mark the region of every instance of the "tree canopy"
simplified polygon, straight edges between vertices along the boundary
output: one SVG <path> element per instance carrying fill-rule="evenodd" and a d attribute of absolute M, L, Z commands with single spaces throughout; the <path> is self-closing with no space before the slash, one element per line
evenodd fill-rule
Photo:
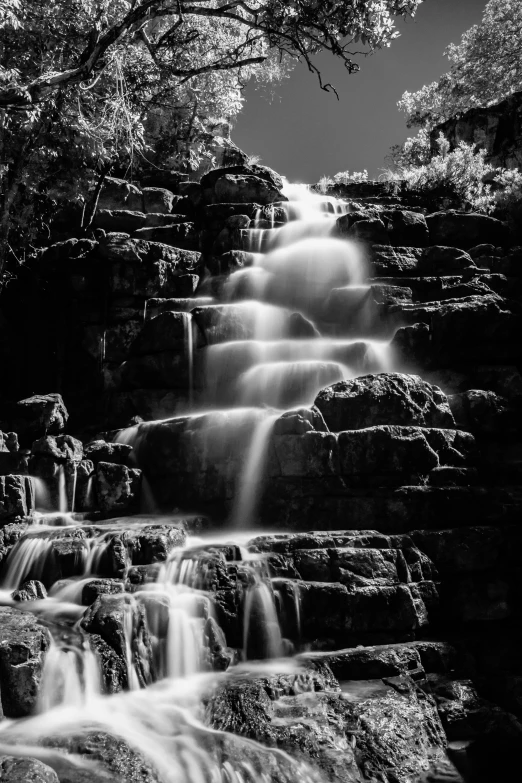
<path fill-rule="evenodd" d="M 327 92 L 335 89 L 323 81 L 313 55 L 326 50 L 343 61 L 349 74 L 359 69 L 353 58 L 389 45 L 397 35 L 395 19 L 414 14 L 421 0 L 170 0 L 0 0 L 0 238 L 0 253 L 14 253 L 18 241 L 28 243 L 32 236 L 46 230 L 48 214 L 60 199 L 83 199 L 98 177 L 116 164 L 121 167 L 151 156 L 162 134 L 168 136 L 180 161 L 201 154 L 202 144 L 198 139 L 206 127 L 233 118 L 241 108 L 243 85 L 252 78 L 269 83 L 281 79 L 296 60 L 304 61 Z"/>
<path fill-rule="evenodd" d="M 481 23 L 472 27 L 463 34 L 459 44 L 450 44 L 445 51 L 452 68 L 437 81 L 424 86 L 416 92 L 405 92 L 398 104 L 399 108 L 407 114 L 408 127 L 430 128 L 454 116 L 470 109 L 496 103 L 518 90 L 522 90 L 522 2 L 518 0 L 489 0 L 485 7 Z"/>

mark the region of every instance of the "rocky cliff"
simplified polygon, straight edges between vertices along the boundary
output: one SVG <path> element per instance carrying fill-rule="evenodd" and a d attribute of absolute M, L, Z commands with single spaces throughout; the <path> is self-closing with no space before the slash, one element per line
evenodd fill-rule
<path fill-rule="evenodd" d="M 449 120 L 435 127 L 431 133 L 431 141 L 433 153 L 438 152 L 436 142 L 440 132 L 449 140 L 452 149 L 462 141 L 486 150 L 486 161 L 497 167 L 516 168 L 522 167 L 522 92 L 517 92 L 498 104 L 482 108 L 472 109 L 460 116 Z"/>

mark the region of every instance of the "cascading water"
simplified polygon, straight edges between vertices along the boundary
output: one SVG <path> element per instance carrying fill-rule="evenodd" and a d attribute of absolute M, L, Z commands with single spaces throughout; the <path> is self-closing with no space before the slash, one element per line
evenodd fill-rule
<path fill-rule="evenodd" d="M 365 261 L 359 246 L 333 237 L 335 219 L 349 209 L 343 202 L 315 195 L 303 186 L 286 186 L 288 201 L 258 216 L 248 236 L 253 265 L 232 274 L 224 286 L 220 304 L 202 298 L 198 308 L 210 314 L 206 348 L 198 348 L 193 337 L 193 316 L 185 312 L 185 327 L 190 414 L 166 422 L 181 431 L 188 450 L 179 452 L 179 471 L 190 476 L 205 476 L 219 466 L 218 491 L 228 498 L 233 533 L 223 539 L 193 540 L 173 548 L 164 562 L 139 572 L 142 542 L 154 525 L 176 523 L 177 519 L 135 518 L 100 524 L 75 522 L 72 516 L 62 515 L 59 528 L 46 516 L 15 545 L 0 572 L 0 595 L 5 605 L 16 604 L 10 594 L 32 579 L 43 579 L 50 593 L 25 605 L 49 627 L 53 638 L 46 657 L 37 715 L 21 723 L 5 721 L 0 725 L 0 747 L 48 760 L 41 738 L 74 736 L 94 726 L 122 738 L 153 765 L 162 783 L 267 783 L 275 779 L 291 783 L 320 783 L 320 775 L 278 750 L 263 748 L 250 740 L 209 729 L 203 722 L 202 701 L 223 679 L 241 671 L 241 660 L 251 675 L 270 671 L 270 661 L 299 650 L 301 617 L 300 591 L 291 580 L 272 579 L 263 556 L 253 556 L 241 547 L 253 526 L 274 427 L 285 410 L 310 405 L 323 386 L 370 371 L 390 368 L 388 343 L 374 339 L 361 302 L 367 289 Z M 219 601 L 214 598 L 216 573 L 230 566 L 237 577 L 234 588 L 240 626 L 233 649 L 228 648 Z M 99 668 L 100 650 L 90 646 L 87 638 L 108 633 L 125 669 L 125 692 L 109 696 Z M 357 305 L 347 319 L 346 333 L 333 332 L 327 317 L 332 296 L 339 291 Z M 134 443 L 139 459 L 146 451 L 147 423 L 121 434 L 121 440 Z M 60 511 L 74 510 L 74 495 L 68 504 L 63 466 L 59 478 Z M 290 657 L 276 663 L 278 673 L 298 670 Z M 113 594 L 95 593 L 96 578 L 110 582 Z M 92 614 L 105 608 L 114 620 L 94 622 Z M 197 352 L 203 369 L 198 395 L 195 382 Z M 275 223 L 283 208 L 287 222 Z M 93 493 L 91 478 L 86 493 Z M 152 317 L 145 307 L 144 320 Z"/>

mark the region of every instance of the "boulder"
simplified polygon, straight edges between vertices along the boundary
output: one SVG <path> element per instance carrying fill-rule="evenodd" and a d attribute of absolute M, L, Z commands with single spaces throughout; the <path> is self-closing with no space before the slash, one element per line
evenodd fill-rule
<path fill-rule="evenodd" d="M 266 166 L 254 164 L 248 165 L 240 165 L 214 169 L 206 173 L 201 179 L 201 185 L 204 190 L 213 189 L 217 181 L 224 176 L 228 175 L 239 176 L 253 176 L 262 180 L 268 183 L 275 189 L 282 190 L 284 183 L 280 176 L 272 169 Z"/>
<path fill-rule="evenodd" d="M 432 246 L 424 248 L 420 257 L 417 269 L 417 273 L 421 275 L 430 276 L 460 275 L 464 272 L 474 269 L 476 265 L 468 254 L 457 247 L 434 244 Z"/>
<path fill-rule="evenodd" d="M 192 328 L 190 314 L 166 311 L 147 321 L 130 347 L 131 355 L 139 356 L 167 351 L 177 351 L 181 354 L 187 350 L 191 335 L 189 331 Z"/>
<path fill-rule="evenodd" d="M 361 240 L 370 244 L 386 245 L 390 244 L 389 235 L 383 222 L 378 216 L 371 213 L 359 212 L 349 212 L 337 219 L 336 224 L 336 230 L 339 235 Z"/>
<path fill-rule="evenodd" d="M 107 209 L 98 209 L 94 218 L 92 225 L 93 229 L 102 229 L 107 232 L 119 232 L 132 233 L 139 229 L 144 228 L 147 224 L 147 220 L 146 215 L 142 212 L 120 209 L 111 210 Z"/>
<path fill-rule="evenodd" d="M 108 779 L 115 783 L 162 783 L 163 780 L 146 751 L 140 752 L 118 735 L 112 734 L 103 728 L 89 726 L 88 728 L 78 720 L 75 727 L 67 724 L 63 731 L 53 731 L 51 726 L 44 744 L 49 748 L 61 749 L 59 773 L 60 783 L 105 783 Z M 81 764 L 75 764 L 68 760 L 79 756 Z"/>
<path fill-rule="evenodd" d="M 139 508 L 141 484 L 141 470 L 131 469 L 124 465 L 105 462 L 99 462 L 97 466 L 94 481 L 94 488 L 98 506 L 103 513 L 113 515 L 132 513 Z"/>
<path fill-rule="evenodd" d="M 388 645 L 380 645 L 341 650 L 332 653 L 312 654 L 310 660 L 320 660 L 325 662 L 331 669 L 336 678 L 343 681 L 350 680 L 368 680 L 407 675 L 418 678 L 424 674 L 423 666 L 419 652 L 412 644 L 390 644 Z M 302 657 L 307 660 L 306 652 Z"/>
<path fill-rule="evenodd" d="M 134 461 L 132 454 L 132 446 L 128 444 L 107 442 L 103 440 L 95 440 L 86 445 L 84 451 L 85 457 L 95 465 L 101 462 L 105 462 L 122 465 L 126 465 L 131 468 Z"/>
<path fill-rule="evenodd" d="M 143 210 L 147 213 L 171 213 L 176 199 L 173 193 L 165 188 L 157 187 L 145 187 L 142 192 L 143 204 Z"/>
<path fill-rule="evenodd" d="M 388 245 L 372 245 L 370 257 L 372 265 L 373 275 L 377 277 L 418 275 L 419 263 L 423 251 L 421 249 L 406 247 L 392 247 Z"/>
<path fill-rule="evenodd" d="M 90 580 L 86 583 L 82 590 L 81 603 L 85 606 L 90 606 L 96 601 L 99 596 L 104 595 L 117 595 L 124 592 L 124 584 L 122 580 L 106 578 L 98 578 Z"/>
<path fill-rule="evenodd" d="M 113 232 L 106 235 L 99 243 L 99 254 L 111 264 L 109 283 L 110 290 L 115 294 L 122 296 L 161 297 L 187 296 L 193 293 L 198 283 L 201 260 L 200 254 L 194 251 L 179 249 L 163 244 L 130 237 L 126 234 Z M 186 285 L 190 278 L 191 285 Z"/>
<path fill-rule="evenodd" d="M 21 585 L 17 590 L 13 591 L 12 596 L 13 600 L 21 602 L 29 601 L 33 601 L 46 598 L 47 596 L 47 591 L 44 585 L 39 580 L 28 580 Z"/>
<path fill-rule="evenodd" d="M 496 434 L 510 431 L 515 432 L 520 429 L 522 423 L 521 411 L 512 407 L 506 399 L 491 391 L 472 389 L 465 392 L 448 396 L 448 400 L 453 414 L 458 427 L 475 433 L 486 434 Z"/>
<path fill-rule="evenodd" d="M 186 535 L 184 530 L 178 527 L 169 525 L 147 525 L 138 531 L 125 534 L 125 542 L 128 548 L 133 566 L 146 565 L 166 561 L 172 551 L 183 546 L 186 540 Z"/>
<path fill-rule="evenodd" d="M 397 246 L 406 247 L 423 248 L 430 244 L 430 239 L 429 232 L 425 217 L 422 213 L 405 210 L 393 210 L 383 212 L 383 218 L 387 226 L 388 234 L 392 245 Z"/>
<path fill-rule="evenodd" d="M 471 297 L 435 306 L 429 316 L 432 338 L 432 353 L 439 366 L 461 365 L 464 360 L 465 364 L 494 362 L 501 363 L 515 362 L 522 357 L 522 348 L 517 337 L 522 328 L 522 316 L 511 310 L 509 305 L 495 296 L 490 297 Z"/>
<path fill-rule="evenodd" d="M 505 245 L 508 239 L 508 230 L 506 224 L 492 217 L 474 213 L 464 213 L 453 210 L 432 213 L 425 218 L 430 232 L 430 242 L 435 245 L 443 245 L 461 248 L 467 250 L 481 244 L 492 244 L 496 246 Z"/>
<path fill-rule="evenodd" d="M 399 328 L 395 333 L 391 342 L 391 350 L 396 355 L 408 366 L 415 367 L 413 366 L 429 367 L 430 361 L 431 338 L 429 325 L 424 323 L 417 323 Z"/>
<path fill-rule="evenodd" d="M 152 411 L 165 408 L 168 413 L 174 413 L 179 402 L 187 399 L 189 386 L 189 365 L 187 356 L 177 351 L 165 351 L 142 356 L 130 357 L 121 368 L 121 388 L 137 390 L 131 401 L 138 411 Z M 154 389 L 158 391 L 157 396 L 151 399 L 146 399 L 148 395 L 143 390 Z M 172 390 L 181 390 L 183 394 L 172 395 Z M 159 418 L 154 415 L 145 418 Z M 142 393 L 138 394 L 139 389 Z"/>
<path fill-rule="evenodd" d="M 129 183 L 122 179 L 111 177 L 106 177 L 98 201 L 98 209 L 107 209 L 141 211 L 143 207 L 142 191 L 135 185 Z"/>
<path fill-rule="evenodd" d="M 192 222 L 184 222 L 171 225 L 152 227 L 140 228 L 134 232 L 134 236 L 139 240 L 145 240 L 164 244 L 176 248 L 193 251 L 197 251 L 199 247 L 199 236 Z"/>
<path fill-rule="evenodd" d="M 66 407 L 60 394 L 49 394 L 45 395 L 36 395 L 19 401 L 2 412 L 2 417 L 8 417 L 12 427 L 25 442 L 47 434 L 54 435 L 60 434 L 64 429 L 69 417 Z"/>
<path fill-rule="evenodd" d="M 416 629 L 421 618 L 418 608 L 414 602 L 410 591 L 406 585 L 370 585 L 362 587 L 347 587 L 341 584 L 304 581 L 300 586 L 303 639 L 312 641 L 322 638 L 334 639 L 336 644 L 356 638 L 360 644 L 363 636 L 367 639 L 376 634 L 401 636 Z"/>
<path fill-rule="evenodd" d="M 329 429 L 335 432 L 365 428 L 383 424 L 408 425 L 448 428 L 454 427 L 454 420 L 446 396 L 439 388 L 424 381 L 418 376 L 398 373 L 380 373 L 340 382 L 324 389 L 316 396 L 315 405 L 322 414 Z"/>
<path fill-rule="evenodd" d="M 515 537 L 501 529 L 487 526 L 466 526 L 468 527 L 437 530 L 415 530 L 410 533 L 412 539 L 418 547 L 430 557 L 443 577 L 487 571 L 501 564 L 503 555 L 512 542 L 516 546 Z"/>
<path fill-rule="evenodd" d="M 46 653 L 51 643 L 51 637 L 48 629 L 39 623 L 32 614 L 5 607 L 0 607 L 0 673 L 2 685 L 0 696 L 4 715 L 9 718 L 17 718 L 26 716 L 33 712 L 36 706 Z"/>
<path fill-rule="evenodd" d="M 438 455 L 430 446 L 421 428 L 392 426 L 386 425 L 341 432 L 338 441 L 341 473 L 347 477 L 368 476 L 373 478 L 388 474 L 403 474 L 407 477 L 427 475 L 431 470 L 439 465 Z M 410 478 L 406 483 L 416 483 Z"/>
<path fill-rule="evenodd" d="M 268 181 L 259 177 L 250 175 L 240 175 L 227 173 L 222 175 L 215 183 L 213 187 L 213 195 L 212 199 L 214 203 L 250 203 L 255 202 L 264 205 L 285 200 L 285 198 L 279 189 L 275 187 Z"/>
<path fill-rule="evenodd" d="M 3 524 L 7 521 L 15 521 L 23 519 L 33 513 L 35 508 L 34 484 L 32 480 L 29 476 L 21 475 L 7 475 L 5 476 L 0 476 L 0 520 Z"/>
<path fill-rule="evenodd" d="M 128 686 L 128 680 L 126 667 L 124 658 L 117 653 L 99 634 L 90 633 L 88 638 L 91 649 L 96 657 L 98 662 L 102 677 L 102 684 L 103 692 L 107 694 L 119 693 Z"/>
<path fill-rule="evenodd" d="M 126 661 L 128 654 L 128 645 L 130 640 L 130 654 L 137 678 L 142 686 L 150 681 L 150 668 L 152 657 L 151 642 L 145 618 L 145 608 L 133 598 L 126 595 L 117 595 L 103 594 L 98 597 L 93 605 L 88 608 L 81 621 L 81 627 L 89 633 L 98 635 L 111 647 L 122 660 Z M 132 637 L 129 641 L 128 634 L 129 625 L 132 630 Z"/>
<path fill-rule="evenodd" d="M 43 456 L 51 458 L 57 462 L 63 462 L 67 461 L 80 462 L 83 457 L 83 444 L 78 440 L 69 435 L 60 435 L 56 436 L 48 435 L 35 441 L 32 446 L 32 451 L 33 457 L 39 456 Z"/>
<path fill-rule="evenodd" d="M 316 336 L 317 332 L 313 324 L 299 313 L 266 305 L 260 305 L 259 309 L 247 303 L 226 305 L 213 305 L 205 307 L 197 307 L 192 310 L 192 317 L 203 336 L 204 342 L 209 345 L 236 340 L 247 340 L 262 337 L 275 339 L 279 337 L 288 338 L 303 338 Z M 267 317 L 261 318 L 266 313 Z"/>
<path fill-rule="evenodd" d="M 57 774 L 53 768 L 36 759 L 30 758 L 10 756 L 2 756 L 0 759 L 0 780 L 3 783 L 59 783 L 59 779 Z"/>

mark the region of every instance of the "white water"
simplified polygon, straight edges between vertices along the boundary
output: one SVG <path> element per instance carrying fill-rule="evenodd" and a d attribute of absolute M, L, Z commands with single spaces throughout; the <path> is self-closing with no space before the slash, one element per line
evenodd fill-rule
<path fill-rule="evenodd" d="M 128 592 L 102 598 L 121 614 L 121 650 L 126 676 L 126 693 L 104 696 L 98 661 L 81 624 L 87 610 L 82 604 L 84 592 L 95 577 L 105 577 L 113 540 L 124 531 L 135 531 L 174 520 L 142 517 L 114 521 L 102 528 L 85 525 L 72 573 L 50 585 L 48 597 L 18 607 L 32 611 L 50 626 L 53 640 L 46 657 L 37 714 L 24 722 L 3 721 L 0 725 L 0 752 L 34 756 L 54 766 L 90 763 L 42 748 L 44 738 L 68 737 L 94 727 L 121 737 L 153 765 L 163 783 L 272 783 L 271 763 L 297 783 L 320 783 L 320 776 L 280 751 L 264 748 L 251 741 L 205 727 L 202 702 L 224 679 L 296 671 L 291 659 L 279 660 L 299 649 L 301 620 L 300 591 L 292 581 L 270 578 L 264 558 L 245 549 L 260 500 L 274 425 L 286 408 L 311 405 L 322 386 L 366 372 L 391 368 L 388 343 L 374 339 L 367 318 L 358 316 L 356 307 L 365 293 L 366 263 L 359 246 L 331 236 L 336 217 L 349 208 L 343 202 L 318 196 L 301 186 L 287 186 L 286 224 L 275 228 L 273 211 L 269 228 L 257 226 L 251 233 L 250 250 L 256 251 L 253 266 L 230 275 L 217 317 L 208 332 L 206 349 L 195 348 L 191 314 L 186 315 L 186 344 L 191 414 L 169 420 L 171 425 L 182 424 L 193 445 L 194 463 L 182 466 L 190 475 L 220 467 L 223 492 L 232 487 L 230 517 L 235 533 L 188 541 L 186 546 L 176 550 L 137 588 L 123 581 Z M 4 604 L 13 605 L 10 594 L 28 579 L 46 578 L 55 562 L 54 542 L 78 528 L 68 510 L 65 475 L 63 467 L 59 479 L 60 528 L 47 517 L 15 546 L 4 565 L 0 596 Z M 219 606 L 213 604 L 213 564 L 209 549 L 232 542 L 237 553 L 232 566 L 243 574 L 244 586 L 238 610 L 242 622 L 238 649 L 230 651 L 219 623 Z M 354 310 L 350 334 L 332 334 L 325 315 L 334 291 L 347 290 Z M 226 675 L 210 672 L 212 628 L 215 643 L 232 664 Z M 195 377 L 196 354 L 204 357 L 204 388 L 196 400 Z M 121 440 L 138 445 L 150 425 L 143 425 L 121 434 Z M 133 567 L 131 545 L 124 540 L 124 581 Z M 236 750 L 224 761 L 219 748 L 224 741 Z M 251 658 L 265 658 L 265 663 L 253 664 Z M 206 298 L 202 306 L 214 307 Z M 92 479 L 86 493 L 92 495 Z"/>

